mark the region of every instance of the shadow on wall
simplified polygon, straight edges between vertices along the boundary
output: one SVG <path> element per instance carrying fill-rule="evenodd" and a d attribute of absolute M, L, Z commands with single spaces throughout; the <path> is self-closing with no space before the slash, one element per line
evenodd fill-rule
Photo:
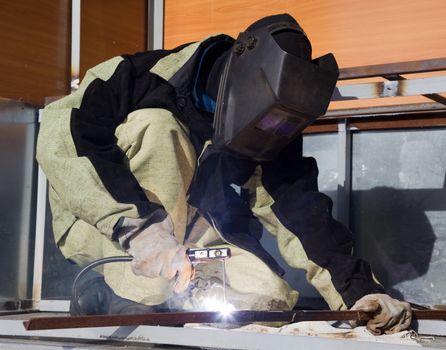
<path fill-rule="evenodd" d="M 432 226 L 426 214 L 427 210 L 446 211 L 446 186 L 442 189 L 412 189 L 404 190 L 387 187 L 377 187 L 364 191 L 353 191 L 352 196 L 352 228 L 355 233 L 355 241 L 356 255 L 360 256 L 371 263 L 374 273 L 390 294 L 396 297 L 402 297 L 402 293 L 394 287 L 404 281 L 410 281 L 427 274 L 433 257 L 434 245 L 437 239 Z"/>

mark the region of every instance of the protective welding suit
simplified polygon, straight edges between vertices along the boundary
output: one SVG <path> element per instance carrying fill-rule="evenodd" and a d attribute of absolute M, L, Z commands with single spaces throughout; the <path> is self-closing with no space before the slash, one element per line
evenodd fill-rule
<path fill-rule="evenodd" d="M 191 277 L 190 264 L 185 256 L 185 247 L 230 247 L 233 253 L 226 265 L 229 299 L 237 308 L 288 310 L 295 305 L 298 295 L 281 277 L 283 270 L 259 243 L 263 227 L 276 237 L 281 254 L 290 266 L 305 269 L 308 281 L 317 289 L 332 309 L 346 309 L 366 295 L 384 293 L 383 287 L 374 280 L 370 267 L 366 262 L 351 255 L 353 247 L 351 233 L 331 216 L 332 201 L 317 190 L 317 161 L 302 156 L 302 137 L 297 137 L 269 161 L 258 161 L 238 156 L 207 143 L 213 137 L 213 116 L 221 72 L 228 54 L 234 46 L 234 39 L 224 35 L 216 35 L 199 42 L 181 46 L 171 50 L 160 50 L 116 57 L 88 70 L 78 91 L 47 106 L 44 111 L 37 146 L 37 158 L 48 178 L 55 240 L 65 257 L 81 265 L 106 256 L 131 254 L 135 257 L 133 265 L 123 264 L 105 265 L 101 270 L 107 283 L 117 295 L 146 305 L 157 305 L 167 302 L 176 292 L 183 292 Z M 386 319 L 375 328 L 398 330 L 408 326 L 409 312 L 404 307 L 393 323 Z M 192 283 L 208 283 L 212 273 L 203 269 L 202 274 L 198 271 Z M 295 21 L 289 15 L 271 17 L 268 21 Z M 194 301 L 186 298 L 183 307 L 194 306 Z M 379 309 L 382 303 L 372 298 Z M 240 185 L 240 194 L 233 188 Z"/>

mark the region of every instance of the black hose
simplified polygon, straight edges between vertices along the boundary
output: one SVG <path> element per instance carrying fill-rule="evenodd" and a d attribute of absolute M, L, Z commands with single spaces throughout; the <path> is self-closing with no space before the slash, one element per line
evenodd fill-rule
<path fill-rule="evenodd" d="M 77 299 L 76 286 L 79 280 L 87 273 L 92 269 L 100 265 L 117 262 L 129 262 L 133 260 L 133 256 L 110 256 L 112 257 L 107 257 L 96 260 L 86 266 L 78 273 L 73 282 L 72 286 L 71 295 L 71 299 L 72 301 Z"/>

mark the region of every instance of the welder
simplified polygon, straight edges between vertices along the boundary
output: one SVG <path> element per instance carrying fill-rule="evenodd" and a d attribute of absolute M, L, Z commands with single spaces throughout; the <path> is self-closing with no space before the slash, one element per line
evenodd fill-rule
<path fill-rule="evenodd" d="M 89 70 L 77 91 L 47 106 L 44 111 L 38 141 L 37 158 L 48 178 L 55 241 L 65 257 L 81 266 L 105 256 L 132 255 L 133 263 L 104 265 L 99 272 L 104 276 L 88 283 L 72 302 L 72 314 L 101 314 L 143 312 L 165 307 L 174 299 L 178 309 L 199 306 L 197 301 L 218 286 L 218 274 L 211 268 L 193 269 L 186 253 L 187 248 L 231 247 L 232 257 L 226 261 L 227 299 L 238 309 L 265 310 L 288 310 L 295 306 L 299 294 L 282 278 L 283 270 L 259 242 L 264 228 L 276 238 L 281 255 L 290 266 L 305 270 L 308 281 L 318 290 L 332 310 L 353 308 L 374 312 L 374 317 L 367 325 L 375 333 L 400 331 L 411 325 L 410 305 L 390 297 L 374 277 L 368 263 L 352 255 L 352 233 L 332 217 L 332 201 L 318 190 L 316 160 L 302 156 L 302 130 L 326 111 L 337 80 L 338 68 L 334 56 L 329 54 L 312 60 L 311 45 L 304 31 L 290 15 L 282 14 L 262 18 L 251 25 L 235 39 L 225 35 L 215 35 L 195 43 L 182 45 L 172 50 L 159 50 L 115 57 Z"/>

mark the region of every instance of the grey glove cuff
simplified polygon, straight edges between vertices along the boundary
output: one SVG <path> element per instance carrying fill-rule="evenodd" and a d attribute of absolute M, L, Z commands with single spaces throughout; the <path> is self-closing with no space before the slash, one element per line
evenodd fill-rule
<path fill-rule="evenodd" d="M 113 236 L 114 240 L 117 240 L 122 248 L 126 251 L 129 247 L 129 241 L 149 226 L 156 223 L 162 222 L 168 215 L 164 209 L 160 208 L 146 216 L 141 218 L 135 218 L 121 217 L 115 226 Z"/>

